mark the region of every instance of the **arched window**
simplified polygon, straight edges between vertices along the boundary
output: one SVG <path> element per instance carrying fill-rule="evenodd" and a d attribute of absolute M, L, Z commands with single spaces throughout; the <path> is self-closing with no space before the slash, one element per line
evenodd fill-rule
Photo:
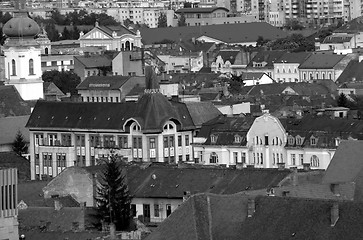
<path fill-rule="evenodd" d="M 48 55 L 48 48 L 45 48 L 45 55 Z"/>
<path fill-rule="evenodd" d="M 316 155 L 314 155 L 310 158 L 312 159 L 310 161 L 311 167 L 319 167 L 320 166 L 319 159 Z"/>
<path fill-rule="evenodd" d="M 16 76 L 16 63 L 14 59 L 12 61 L 12 76 Z"/>
<path fill-rule="evenodd" d="M 30 59 L 29 62 L 29 75 L 34 75 L 34 63 L 33 59 Z"/>
<path fill-rule="evenodd" d="M 125 46 L 126 50 L 131 50 L 130 47 L 130 42 L 128 41 L 126 41 Z"/>
<path fill-rule="evenodd" d="M 218 163 L 218 155 L 214 152 L 213 151 L 210 155 L 210 163 Z"/>

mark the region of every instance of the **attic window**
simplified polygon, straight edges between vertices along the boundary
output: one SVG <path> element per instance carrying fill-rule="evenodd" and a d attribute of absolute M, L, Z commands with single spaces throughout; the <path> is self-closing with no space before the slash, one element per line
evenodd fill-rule
<path fill-rule="evenodd" d="M 294 145 L 295 141 L 294 137 L 290 135 L 288 138 L 288 141 L 289 145 Z"/>
<path fill-rule="evenodd" d="M 133 130 L 136 131 L 140 131 L 140 127 L 139 126 L 135 124 L 133 127 Z"/>
<path fill-rule="evenodd" d="M 241 143 L 241 136 L 239 135 L 235 135 L 234 138 L 234 142 L 237 143 Z"/>
<path fill-rule="evenodd" d="M 210 137 L 211 139 L 211 143 L 216 143 L 218 136 L 212 134 Z"/>
<path fill-rule="evenodd" d="M 300 146 L 301 144 L 302 146 L 302 138 L 299 136 L 297 136 L 296 139 L 296 145 Z"/>
<path fill-rule="evenodd" d="M 317 143 L 316 144 L 317 140 L 313 135 L 310 139 L 310 144 L 313 146 L 315 146 Z"/>

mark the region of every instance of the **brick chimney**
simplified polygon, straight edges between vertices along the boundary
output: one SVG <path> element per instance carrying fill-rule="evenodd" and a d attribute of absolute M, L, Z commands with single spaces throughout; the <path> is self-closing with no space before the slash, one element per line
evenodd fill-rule
<path fill-rule="evenodd" d="M 255 211 L 255 200 L 253 199 L 248 199 L 247 212 L 247 217 L 249 218 L 253 216 Z"/>
<path fill-rule="evenodd" d="M 334 227 L 336 224 L 339 218 L 339 205 L 336 201 L 331 207 L 330 214 L 331 223 L 331 227 Z"/>

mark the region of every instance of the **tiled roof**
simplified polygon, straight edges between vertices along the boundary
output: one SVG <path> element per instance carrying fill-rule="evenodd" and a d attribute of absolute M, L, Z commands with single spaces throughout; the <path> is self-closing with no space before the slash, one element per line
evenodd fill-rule
<path fill-rule="evenodd" d="M 252 60 L 248 63 L 247 68 L 257 68 L 253 66 L 253 62 L 260 63 L 264 62 L 268 63 L 263 67 L 265 68 L 269 68 L 273 69 L 274 68 L 273 63 L 277 61 L 281 58 L 280 57 L 284 55 L 287 51 L 283 50 L 268 50 L 266 51 L 264 50 L 259 52 L 251 59 Z"/>
<path fill-rule="evenodd" d="M 127 34 L 136 35 L 136 33 L 129 29 L 125 26 L 121 24 L 120 25 L 114 26 L 109 25 L 107 26 L 100 26 L 98 27 L 109 35 L 112 36 L 112 33 L 115 32 L 116 32 L 117 36 L 121 36 Z"/>
<path fill-rule="evenodd" d="M 133 96 L 137 95 L 139 96 L 143 94 L 145 89 L 145 87 L 141 86 L 138 84 L 134 86 L 127 95 L 128 96 Z"/>
<path fill-rule="evenodd" d="M 341 85 L 340 88 L 344 89 L 345 88 L 361 89 L 363 89 L 363 81 L 359 82 L 346 82 Z"/>
<path fill-rule="evenodd" d="M 338 55 L 330 53 L 312 53 L 299 67 L 299 69 L 332 69 L 341 61 L 342 61 L 345 56 L 343 55 Z"/>
<path fill-rule="evenodd" d="M 26 142 L 29 142 L 29 130 L 25 128 L 25 126 L 30 116 L 28 115 L 24 115 L 26 116 L 19 116 L 0 118 L 0 127 L 1 131 L 0 138 L 0 145 L 7 144 L 11 144 L 14 140 L 17 133 L 19 131 L 21 132 Z"/>
<path fill-rule="evenodd" d="M 350 33 L 355 34 L 363 31 L 363 25 L 362 16 L 360 17 L 358 17 L 346 23 L 339 28 L 333 31 L 336 33 Z"/>
<path fill-rule="evenodd" d="M 343 71 L 339 77 L 338 76 L 337 82 L 340 83 L 350 82 L 354 80 L 355 81 L 362 82 L 363 80 L 363 62 L 359 62 L 358 60 L 354 60 L 350 61 L 346 68 Z"/>
<path fill-rule="evenodd" d="M 228 12 L 230 11 L 226 8 L 222 7 L 208 7 L 204 8 L 181 8 L 174 12 L 177 14 L 186 13 L 211 13 L 217 10 L 226 10 L 224 11 Z"/>
<path fill-rule="evenodd" d="M 287 52 L 281 56 L 275 63 L 281 63 L 279 62 L 290 63 L 297 63 L 301 64 L 305 59 L 309 57 L 311 53 L 307 52 L 295 52 L 293 53 Z"/>
<path fill-rule="evenodd" d="M 127 177 L 131 193 L 138 198 L 182 198 L 185 191 L 190 191 L 192 195 L 196 193 L 207 192 L 221 194 L 232 194 L 249 189 L 258 189 L 276 186 L 287 176 L 290 174 L 290 170 L 264 169 L 242 169 L 242 170 L 214 167 L 185 166 L 181 167 L 170 165 L 153 164 L 146 168 L 135 164 L 127 166 Z M 102 165 L 90 167 L 85 168 L 88 172 L 92 173 L 101 171 Z M 78 171 L 76 167 L 67 168 L 71 175 L 73 171 Z M 155 180 L 150 176 L 155 175 Z"/>
<path fill-rule="evenodd" d="M 30 108 L 27 103 L 23 100 L 16 89 L 13 85 L 1 86 L 0 84 L 0 118 L 2 117 L 15 116 L 20 116 L 29 115 L 30 113 Z"/>
<path fill-rule="evenodd" d="M 221 50 L 221 52 L 220 50 L 216 56 L 221 56 L 221 58 L 222 58 L 224 62 L 228 61 L 233 65 L 235 62 L 237 56 L 240 52 L 241 51 L 225 50 Z"/>
<path fill-rule="evenodd" d="M 92 68 L 108 66 L 112 66 L 112 58 L 111 58 L 107 55 L 96 55 L 94 56 L 74 56 L 74 58 L 78 60 L 80 62 L 86 67 L 84 68 Z"/>
<path fill-rule="evenodd" d="M 254 22 L 252 23 L 224 24 L 197 26 L 190 26 L 166 28 L 144 28 L 140 29 L 142 40 L 145 45 L 152 44 L 167 39 L 177 42 L 181 40 L 188 40 L 202 36 L 207 36 L 228 43 L 253 42 L 257 41 L 258 37 L 261 36 L 265 39 L 274 39 L 286 37 L 286 33 L 264 22 Z"/>
<path fill-rule="evenodd" d="M 192 40 L 185 40 L 183 41 L 178 43 L 180 46 L 188 51 L 189 50 L 193 52 L 198 52 L 202 51 L 205 53 L 212 49 L 212 47 L 216 44 L 212 42 L 205 42 L 195 41 L 195 43 L 194 44 Z"/>
<path fill-rule="evenodd" d="M 33 111 L 27 124 L 28 128 L 46 127 L 57 128 L 103 129 L 122 129 L 125 122 L 131 118 L 135 118 L 141 126 L 142 131 L 146 132 L 151 131 L 162 131 L 163 124 L 168 120 L 173 119 L 181 124 L 181 130 L 193 129 L 195 128 L 187 108 L 185 104 L 168 100 L 160 93 L 155 94 L 144 94 L 142 98 L 137 102 L 113 103 L 99 103 L 77 102 L 52 102 L 38 101 Z"/>
<path fill-rule="evenodd" d="M 241 76 L 243 80 L 257 80 L 261 78 L 265 73 L 263 72 L 243 72 Z"/>
<path fill-rule="evenodd" d="M 334 155 L 323 179 L 323 183 L 338 183 L 357 182 L 357 187 L 361 187 L 358 181 L 362 178 L 363 163 L 362 159 L 363 151 L 363 141 L 352 141 L 342 141 L 339 146 Z"/>
<path fill-rule="evenodd" d="M 325 44 L 332 43 L 339 43 L 350 42 L 353 37 L 353 35 L 351 34 L 348 35 L 344 34 L 335 34 L 328 36 L 324 39 L 323 43 L 327 43 Z"/>
<path fill-rule="evenodd" d="M 93 90 L 98 89 L 98 90 L 102 89 L 115 90 L 119 90 L 123 84 L 129 80 L 131 78 L 128 76 L 92 76 L 88 77 L 77 86 L 77 90 Z"/>
<path fill-rule="evenodd" d="M 64 96 L 65 94 L 52 82 L 43 82 L 43 91 L 45 95 L 49 95 Z"/>
<path fill-rule="evenodd" d="M 18 185 L 18 199 L 19 203 L 22 199 L 29 207 L 44 207 L 45 205 L 43 193 L 43 187 L 45 187 L 48 183 L 48 181 L 30 181 L 26 182 L 20 183 Z"/>
<path fill-rule="evenodd" d="M 26 181 L 30 179 L 30 164 L 29 160 L 25 159 L 25 158 L 18 155 L 14 152 L 0 152 L 0 168 L 17 168 L 18 170 L 18 181 L 21 182 Z"/>
<path fill-rule="evenodd" d="M 241 194 L 237 194 L 229 196 L 221 196 L 209 194 L 194 195 L 185 202 L 167 219 L 153 232 L 145 240 L 175 240 L 186 239 L 191 240 L 204 239 L 253 240 L 284 239 L 293 239 L 304 240 L 308 239 L 321 240 L 329 239 L 334 240 L 345 239 L 353 240 L 363 238 L 363 233 L 360 228 L 363 223 L 363 203 L 341 202 L 338 204 L 339 210 L 339 218 L 335 225 L 331 227 L 331 209 L 333 205 L 333 201 L 272 197 L 257 197 L 254 199 L 255 203 L 255 211 L 250 219 L 247 217 L 248 207 L 248 198 Z"/>
<path fill-rule="evenodd" d="M 187 102 L 185 103 L 192 118 L 194 125 L 200 128 L 202 124 L 222 114 L 221 113 L 211 102 Z"/>

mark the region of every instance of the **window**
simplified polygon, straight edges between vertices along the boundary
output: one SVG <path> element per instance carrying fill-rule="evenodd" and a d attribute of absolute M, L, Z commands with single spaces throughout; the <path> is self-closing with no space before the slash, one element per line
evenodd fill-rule
<path fill-rule="evenodd" d="M 266 146 L 269 145 L 269 141 L 268 136 L 265 136 L 265 144 Z"/>
<path fill-rule="evenodd" d="M 263 164 L 263 153 L 260 153 L 260 164 Z"/>
<path fill-rule="evenodd" d="M 242 163 L 246 163 L 246 153 L 244 152 L 241 153 Z"/>
<path fill-rule="evenodd" d="M 131 215 L 134 217 L 136 217 L 137 213 L 136 209 L 136 205 L 135 204 L 131 204 Z"/>
<path fill-rule="evenodd" d="M 241 136 L 237 135 L 235 135 L 234 138 L 234 142 L 237 143 L 241 143 Z"/>
<path fill-rule="evenodd" d="M 182 145 L 182 137 L 180 134 L 178 137 L 178 146 L 181 147 Z"/>
<path fill-rule="evenodd" d="M 160 217 L 160 205 L 158 204 L 154 204 L 154 216 L 156 217 Z"/>
<path fill-rule="evenodd" d="M 295 154 L 291 154 L 291 163 L 292 165 L 296 165 L 296 155 Z"/>
<path fill-rule="evenodd" d="M 233 157 L 234 163 L 237 163 L 238 161 L 238 152 L 233 152 Z"/>
<path fill-rule="evenodd" d="M 301 146 L 302 144 L 302 138 L 298 136 L 296 138 L 296 145 L 297 145 Z"/>
<path fill-rule="evenodd" d="M 257 154 L 253 153 L 253 164 L 256 163 L 256 155 Z"/>
<path fill-rule="evenodd" d="M 300 165 L 303 165 L 304 155 L 303 154 L 299 154 L 299 159 Z"/>
<path fill-rule="evenodd" d="M 272 153 L 273 163 L 274 166 L 276 164 L 276 160 L 275 153 Z"/>
<path fill-rule="evenodd" d="M 319 159 L 316 155 L 313 155 L 310 160 L 311 167 L 319 167 L 320 166 Z"/>
<path fill-rule="evenodd" d="M 290 136 L 289 135 L 288 140 L 289 145 L 294 145 L 295 141 L 294 137 L 292 136 Z"/>
<path fill-rule="evenodd" d="M 71 134 L 61 134 L 62 146 L 71 146 L 72 142 L 71 141 Z"/>
<path fill-rule="evenodd" d="M 40 165 L 40 163 L 39 154 L 35 154 L 35 165 Z"/>
<path fill-rule="evenodd" d="M 113 136 L 105 135 L 103 138 L 103 147 L 105 148 L 114 147 L 114 145 Z"/>
<path fill-rule="evenodd" d="M 33 59 L 30 59 L 29 62 L 29 75 L 34 75 L 34 63 Z"/>
<path fill-rule="evenodd" d="M 189 135 L 185 135 L 185 146 L 189 146 L 190 145 L 189 140 Z"/>
<path fill-rule="evenodd" d="M 57 153 L 57 154 L 56 158 L 57 156 L 56 162 L 57 160 L 57 167 L 66 167 L 66 154 L 64 153 Z"/>
<path fill-rule="evenodd" d="M 211 143 L 216 143 L 217 140 L 217 136 L 215 135 L 211 135 Z"/>
<path fill-rule="evenodd" d="M 54 146 L 59 145 L 57 139 L 57 135 L 55 134 L 48 134 L 48 142 L 49 146 Z"/>
<path fill-rule="evenodd" d="M 90 136 L 90 143 L 91 147 L 100 147 L 100 136 L 94 135 L 92 136 Z"/>
<path fill-rule="evenodd" d="M 16 63 L 14 59 L 12 61 L 12 76 L 16 76 Z"/>
<path fill-rule="evenodd" d="M 128 147 L 128 137 L 126 136 L 119 136 L 118 139 L 119 148 L 122 149 L 127 149 Z"/>
<path fill-rule="evenodd" d="M 133 147 L 132 145 L 133 149 L 133 156 L 134 160 L 141 160 L 142 158 L 142 139 L 141 135 L 139 138 L 139 136 L 135 136 L 134 138 L 133 136 Z"/>
<path fill-rule="evenodd" d="M 218 155 L 214 152 L 212 152 L 210 156 L 210 163 L 218 163 Z"/>
<path fill-rule="evenodd" d="M 43 136 L 43 134 L 35 134 L 35 146 L 40 146 L 44 145 Z"/>

